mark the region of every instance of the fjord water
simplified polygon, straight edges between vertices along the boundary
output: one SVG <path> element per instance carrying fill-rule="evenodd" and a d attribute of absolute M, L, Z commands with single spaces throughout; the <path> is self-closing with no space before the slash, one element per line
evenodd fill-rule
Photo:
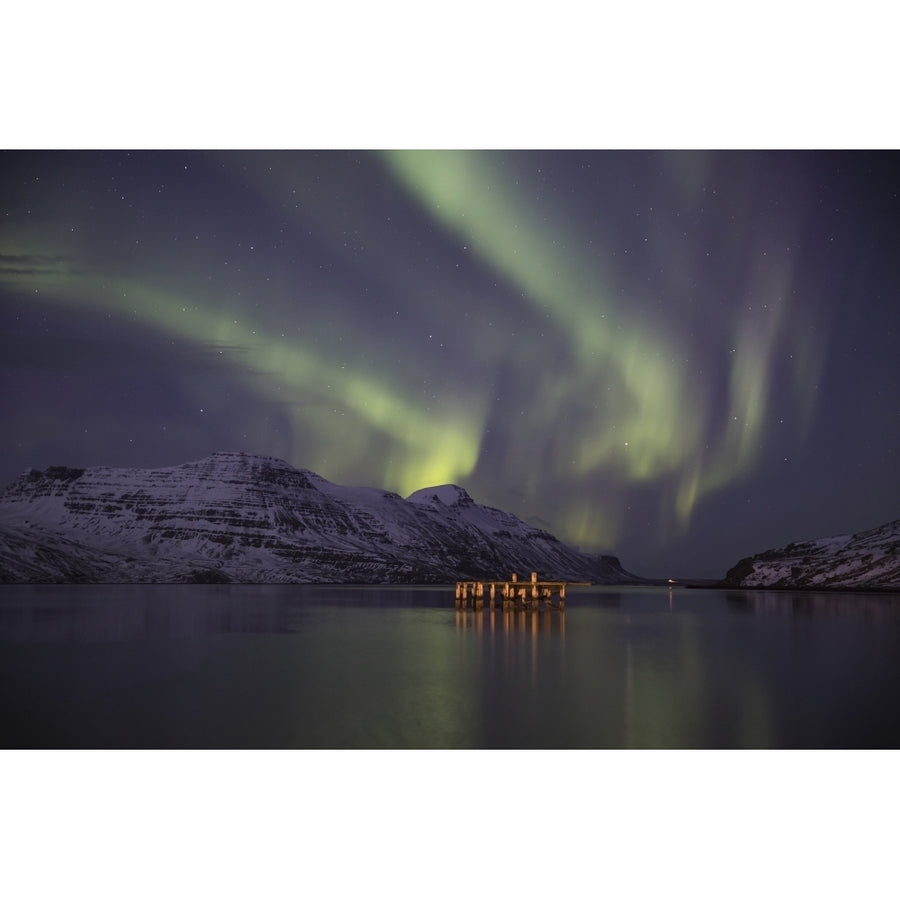
<path fill-rule="evenodd" d="M 0 713 L 3 747 L 41 748 L 895 748 L 900 745 L 900 596 L 605 587 L 570 589 L 565 610 L 456 610 L 453 588 L 308 586 L 68 585 L 64 586 L 7 586 L 0 590 Z"/>

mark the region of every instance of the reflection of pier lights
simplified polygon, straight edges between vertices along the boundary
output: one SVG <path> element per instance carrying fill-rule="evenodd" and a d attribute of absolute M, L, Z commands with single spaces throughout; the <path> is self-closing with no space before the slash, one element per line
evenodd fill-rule
<path fill-rule="evenodd" d="M 514 632 L 524 633 L 534 637 L 540 634 L 550 635 L 558 632 L 560 636 L 565 637 L 565 610 L 559 611 L 551 607 L 533 608 L 529 602 L 522 605 L 509 605 L 501 611 L 489 610 L 486 617 L 484 609 L 473 609 L 469 607 L 457 607 L 455 614 L 457 630 L 473 630 L 478 633 L 488 630 L 493 637 L 502 631 L 506 639 Z"/>

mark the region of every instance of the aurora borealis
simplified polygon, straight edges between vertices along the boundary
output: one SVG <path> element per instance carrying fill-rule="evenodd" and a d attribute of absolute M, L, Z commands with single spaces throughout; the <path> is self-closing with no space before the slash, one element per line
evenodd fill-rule
<path fill-rule="evenodd" d="M 787 542 L 870 528 L 900 516 L 897 458 L 900 445 L 900 266 L 900 171 L 897 154 L 860 152 L 458 151 L 108 151 L 4 152 L 0 158 L 0 262 L 2 479 L 5 484 L 31 465 L 168 466 L 229 449 L 277 456 L 341 484 L 380 486 L 404 495 L 428 485 L 456 482 L 482 503 L 506 509 L 583 549 L 615 553 L 629 570 L 651 577 L 718 577 L 742 556 Z"/>

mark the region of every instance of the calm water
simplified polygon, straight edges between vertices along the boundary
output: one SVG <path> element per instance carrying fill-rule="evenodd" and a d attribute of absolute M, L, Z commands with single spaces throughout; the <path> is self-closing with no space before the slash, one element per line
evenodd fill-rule
<path fill-rule="evenodd" d="M 0 740 L 5 747 L 186 748 L 898 748 L 900 742 L 900 596 L 701 591 L 636 588 L 570 589 L 566 611 L 458 611 L 451 589 L 183 585 L 179 586 L 8 586 L 0 589 Z"/>

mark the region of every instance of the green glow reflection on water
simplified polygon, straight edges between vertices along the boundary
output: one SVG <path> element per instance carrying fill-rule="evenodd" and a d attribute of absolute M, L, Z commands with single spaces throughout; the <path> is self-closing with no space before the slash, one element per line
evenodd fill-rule
<path fill-rule="evenodd" d="M 896 747 L 900 731 L 896 684 L 900 683 L 900 597 L 882 595 L 790 594 L 595 587 L 570 591 L 566 610 L 454 609 L 452 588 L 268 586 L 7 586 L 0 591 L 0 710 L 5 720 L 4 745 L 44 747 L 531 748 Z"/>

